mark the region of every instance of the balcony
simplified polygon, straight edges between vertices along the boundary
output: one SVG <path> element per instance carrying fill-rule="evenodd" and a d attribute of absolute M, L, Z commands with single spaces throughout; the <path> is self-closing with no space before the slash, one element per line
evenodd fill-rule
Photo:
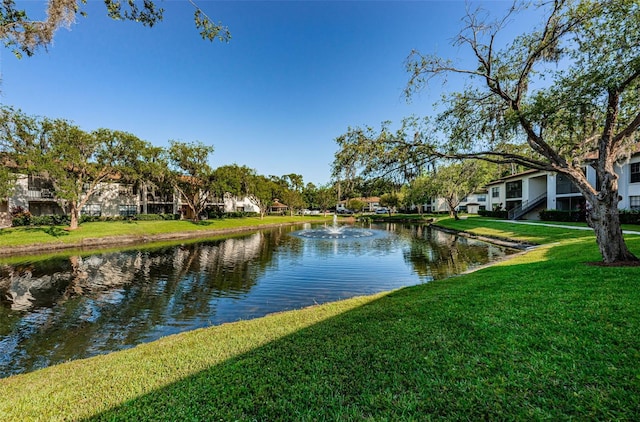
<path fill-rule="evenodd" d="M 44 188 L 40 189 L 34 189 L 32 188 L 27 191 L 27 198 L 30 200 L 55 200 L 55 194 L 52 190 Z"/>

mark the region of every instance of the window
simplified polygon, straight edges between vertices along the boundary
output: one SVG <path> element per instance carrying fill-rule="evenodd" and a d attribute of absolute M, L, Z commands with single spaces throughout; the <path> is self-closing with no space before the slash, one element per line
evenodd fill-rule
<path fill-rule="evenodd" d="M 477 197 L 477 201 L 480 202 L 486 202 L 487 198 L 486 199 L 486 195 L 478 195 Z"/>
<path fill-rule="evenodd" d="M 507 182 L 506 185 L 506 198 L 518 198 L 522 197 L 522 182 L 523 181 L 520 180 L 512 182 Z"/>
<path fill-rule="evenodd" d="M 569 178 L 568 176 L 561 174 L 557 174 L 556 179 L 556 194 L 564 194 L 579 193 L 579 191 Z"/>
<path fill-rule="evenodd" d="M 137 213 L 137 206 L 135 205 L 120 205 L 119 208 L 119 215 L 124 217 L 128 217 L 135 216 Z"/>
<path fill-rule="evenodd" d="M 492 198 L 499 198 L 500 194 L 500 188 L 498 187 L 493 187 L 492 190 Z"/>
<path fill-rule="evenodd" d="M 86 204 L 86 205 L 82 207 L 81 212 L 82 215 L 93 216 L 101 216 L 101 205 L 99 204 Z"/>
<path fill-rule="evenodd" d="M 633 163 L 630 165 L 631 173 L 630 182 L 633 183 L 640 182 L 640 163 Z"/>
<path fill-rule="evenodd" d="M 630 201 L 630 209 L 633 210 L 640 210 L 640 196 L 631 196 L 629 197 Z"/>
<path fill-rule="evenodd" d="M 38 176 L 30 175 L 28 177 L 28 190 L 37 190 L 46 189 L 53 190 L 53 182 Z"/>
<path fill-rule="evenodd" d="M 557 198 L 556 205 L 556 209 L 562 211 L 576 211 L 580 209 L 584 209 L 584 199 L 580 196 L 578 197 L 574 196 L 572 197 Z"/>

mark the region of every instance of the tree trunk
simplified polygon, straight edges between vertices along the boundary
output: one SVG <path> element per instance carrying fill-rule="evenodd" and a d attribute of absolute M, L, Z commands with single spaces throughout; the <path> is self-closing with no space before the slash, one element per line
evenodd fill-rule
<path fill-rule="evenodd" d="M 616 195 L 607 195 L 608 198 L 599 199 L 593 204 L 588 203 L 586 215 L 589 226 L 593 228 L 595 233 L 597 243 L 604 262 L 606 263 L 638 261 L 638 258 L 629 251 L 624 240 L 619 217 L 618 203 L 616 190 Z"/>
<path fill-rule="evenodd" d="M 69 230 L 74 230 L 78 229 L 79 225 L 79 211 L 78 204 L 74 201 L 70 201 L 70 221 Z"/>

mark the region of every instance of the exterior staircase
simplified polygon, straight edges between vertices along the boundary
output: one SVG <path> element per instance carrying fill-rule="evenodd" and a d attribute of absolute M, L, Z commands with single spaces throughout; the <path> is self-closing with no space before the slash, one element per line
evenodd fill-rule
<path fill-rule="evenodd" d="M 523 201 L 521 205 L 512 209 L 508 213 L 508 219 L 513 220 L 517 220 L 543 203 L 547 201 L 547 194 L 546 192 L 531 200 Z"/>

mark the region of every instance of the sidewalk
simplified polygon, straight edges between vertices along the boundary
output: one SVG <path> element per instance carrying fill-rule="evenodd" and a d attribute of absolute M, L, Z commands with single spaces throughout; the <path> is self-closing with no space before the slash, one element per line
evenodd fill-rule
<path fill-rule="evenodd" d="M 499 222 L 519 224 L 541 226 L 570 229 L 579 230 L 583 230 L 592 231 L 593 229 L 589 227 L 577 226 L 561 225 L 559 224 L 541 223 L 527 221 L 507 220 L 497 220 L 497 219 L 493 221 Z M 640 231 L 623 230 L 623 234 L 640 235 Z"/>

